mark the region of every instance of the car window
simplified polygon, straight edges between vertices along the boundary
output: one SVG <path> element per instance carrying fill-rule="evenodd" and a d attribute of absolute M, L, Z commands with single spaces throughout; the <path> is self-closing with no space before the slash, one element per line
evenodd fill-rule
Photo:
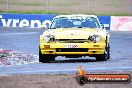
<path fill-rule="evenodd" d="M 51 28 L 51 29 L 60 28 L 71 28 L 75 27 L 80 28 L 100 28 L 99 22 L 98 22 L 96 18 L 92 17 L 84 17 L 86 18 L 82 17 L 61 17 L 59 18 L 55 18 L 52 23 Z"/>

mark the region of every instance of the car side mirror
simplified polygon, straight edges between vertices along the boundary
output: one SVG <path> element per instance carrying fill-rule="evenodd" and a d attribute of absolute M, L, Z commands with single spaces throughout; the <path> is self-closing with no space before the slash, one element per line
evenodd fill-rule
<path fill-rule="evenodd" d="M 109 28 L 109 24 L 104 24 L 104 28 Z"/>
<path fill-rule="evenodd" d="M 101 24 L 101 26 L 104 30 L 105 29 L 109 28 L 109 24 Z"/>
<path fill-rule="evenodd" d="M 104 30 L 104 25 L 102 24 L 101 25 L 101 26 Z"/>

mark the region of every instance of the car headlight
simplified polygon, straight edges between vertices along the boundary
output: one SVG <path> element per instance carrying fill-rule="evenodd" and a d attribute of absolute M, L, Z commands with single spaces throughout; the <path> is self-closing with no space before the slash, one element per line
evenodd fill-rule
<path fill-rule="evenodd" d="M 44 36 L 44 41 L 47 42 L 51 42 L 55 41 L 55 36 L 53 35 L 46 35 L 48 36 Z"/>
<path fill-rule="evenodd" d="M 95 42 L 100 42 L 101 40 L 101 36 L 99 35 L 92 35 L 94 36 L 89 36 L 88 40 L 89 39 L 91 42 L 97 43 Z"/>

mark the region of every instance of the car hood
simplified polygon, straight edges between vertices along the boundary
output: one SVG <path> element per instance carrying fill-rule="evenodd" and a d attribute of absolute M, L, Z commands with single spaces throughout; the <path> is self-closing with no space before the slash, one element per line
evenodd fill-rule
<path fill-rule="evenodd" d="M 44 30 L 43 36 L 50 35 L 54 35 L 56 39 L 88 39 L 88 37 L 95 34 L 96 35 L 104 36 L 106 33 L 105 34 L 106 30 L 101 29 L 97 29 L 85 28 L 58 28 L 56 29 L 49 29 L 45 31 Z"/>

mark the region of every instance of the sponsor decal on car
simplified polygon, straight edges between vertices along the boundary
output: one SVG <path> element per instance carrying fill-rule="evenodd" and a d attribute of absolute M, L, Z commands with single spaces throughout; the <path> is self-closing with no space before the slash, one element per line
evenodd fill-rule
<path fill-rule="evenodd" d="M 78 48 L 78 45 L 74 44 L 66 44 L 66 48 Z"/>

